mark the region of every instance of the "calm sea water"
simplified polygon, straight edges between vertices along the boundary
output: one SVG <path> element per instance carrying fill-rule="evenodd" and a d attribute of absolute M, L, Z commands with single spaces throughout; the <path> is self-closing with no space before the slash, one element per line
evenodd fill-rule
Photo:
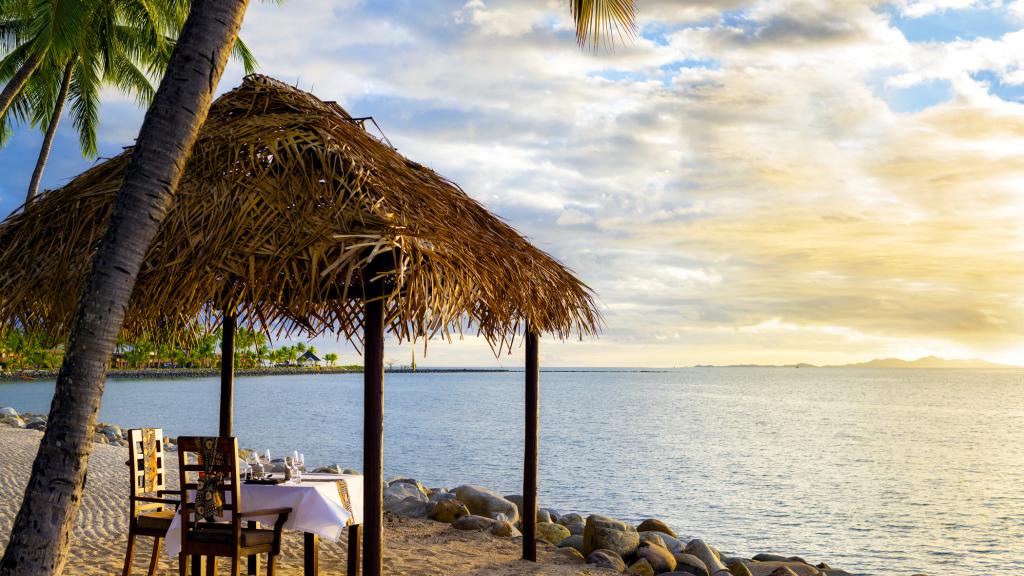
<path fill-rule="evenodd" d="M 729 368 L 641 372 L 545 372 L 542 376 L 540 475 L 542 504 L 564 512 L 603 513 L 625 519 L 662 518 L 684 535 L 703 538 L 723 550 L 745 555 L 763 552 L 794 554 L 864 574 L 995 574 L 1024 572 L 1024 371 L 971 371 Z M 387 374 L 386 382 L 385 473 L 410 475 L 433 487 L 476 482 L 508 493 L 521 491 L 522 373 L 451 374 Z M 282 453 L 295 449 L 305 452 L 308 461 L 361 468 L 362 395 L 360 375 L 239 377 L 236 390 L 236 431 L 242 445 Z M 109 381 L 100 418 L 124 426 L 161 426 L 171 435 L 217 433 L 217 379 Z M 38 413 L 47 411 L 53 383 L 0 383 L 0 404 Z"/>

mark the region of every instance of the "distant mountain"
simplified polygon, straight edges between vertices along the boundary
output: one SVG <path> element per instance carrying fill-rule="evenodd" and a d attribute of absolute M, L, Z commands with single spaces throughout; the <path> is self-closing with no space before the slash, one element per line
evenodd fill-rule
<path fill-rule="evenodd" d="M 985 369 L 1008 368 L 1021 368 L 1016 366 L 994 363 L 978 359 L 946 359 L 933 356 L 929 356 L 910 361 L 895 358 L 875 359 L 867 362 L 833 366 L 840 368 L 883 368 L 892 369 L 896 368 L 959 369 Z"/>
<path fill-rule="evenodd" d="M 1011 365 L 994 363 L 978 359 L 945 359 L 933 356 L 928 356 L 913 360 L 905 360 L 894 358 L 876 359 L 866 362 L 841 365 L 820 366 L 826 368 L 874 368 L 897 369 L 903 368 L 914 369 L 1018 369 L 1024 367 Z M 819 368 L 815 365 L 804 363 L 784 365 L 764 365 L 752 364 L 730 365 L 697 365 L 696 368 Z"/>

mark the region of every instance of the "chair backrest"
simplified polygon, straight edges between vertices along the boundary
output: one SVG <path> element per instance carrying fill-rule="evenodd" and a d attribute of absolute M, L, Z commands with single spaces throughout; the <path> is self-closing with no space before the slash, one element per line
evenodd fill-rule
<path fill-rule="evenodd" d="M 133 516 L 136 510 L 136 497 L 152 494 L 165 489 L 166 478 L 164 456 L 164 439 L 162 429 L 156 428 L 128 429 L 129 466 L 130 470 L 129 476 L 131 485 L 130 494 Z M 139 503 L 140 508 L 155 508 L 161 505 L 147 505 Z"/>
<path fill-rule="evenodd" d="M 224 513 L 238 510 L 240 505 L 240 481 L 238 461 L 237 439 L 233 437 L 178 437 L 177 444 L 181 495 L 182 529 L 182 542 L 187 543 L 193 531 L 205 521 L 204 515 L 223 519 Z M 236 535 L 240 530 L 241 524 L 237 514 L 231 513 L 231 519 Z"/>

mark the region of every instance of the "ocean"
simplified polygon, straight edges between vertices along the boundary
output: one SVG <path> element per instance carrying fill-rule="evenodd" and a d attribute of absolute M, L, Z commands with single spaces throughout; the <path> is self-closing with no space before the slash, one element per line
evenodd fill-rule
<path fill-rule="evenodd" d="M 599 513 L 632 521 L 660 517 L 684 537 L 700 537 L 723 551 L 745 556 L 766 552 L 795 555 L 860 574 L 970 575 L 1024 572 L 1024 371 L 743 368 L 691 368 L 665 371 L 545 371 L 541 378 L 540 502 L 561 512 Z M 474 483 L 512 494 L 521 492 L 523 419 L 522 372 L 388 374 L 385 383 L 385 474 L 411 476 L 432 487 Z M 361 374 L 242 377 L 237 379 L 235 424 L 241 445 L 282 455 L 295 449 L 306 454 L 307 464 L 361 468 L 362 399 Z M 163 427 L 169 436 L 216 434 L 218 387 L 216 378 L 109 380 L 100 419 L 126 427 Z M 0 383 L 0 405 L 35 412 L 48 411 L 53 382 Z"/>

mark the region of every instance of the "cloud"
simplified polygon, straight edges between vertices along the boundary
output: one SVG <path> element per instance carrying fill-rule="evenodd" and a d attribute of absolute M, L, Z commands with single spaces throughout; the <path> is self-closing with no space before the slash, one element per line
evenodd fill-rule
<path fill-rule="evenodd" d="M 1017 8 L 956 1 L 886 3 L 849 0 L 638 1 L 639 38 L 612 51 L 579 51 L 564 0 L 447 0 L 425 7 L 411 0 L 380 2 L 292 0 L 283 6 L 252 5 L 242 31 L 267 73 L 338 101 L 356 115 L 374 115 L 398 150 L 446 175 L 578 273 L 598 294 L 608 329 L 600 341 L 543 346 L 548 361 L 566 365 L 678 365 L 711 362 L 847 362 L 878 356 L 924 355 L 1014 357 L 1024 330 L 1024 228 L 1017 184 L 1024 175 L 1023 110 L 1008 88 L 1024 82 L 1024 33 L 1017 31 L 963 39 L 914 41 L 902 29 L 907 18 L 927 28 L 930 15 L 971 9 L 1013 14 Z M 483 343 L 471 338 L 451 346 L 431 343 L 428 364 L 494 364 Z M 103 126 L 107 146 L 128 144 L 141 116 L 121 112 Z M 0 179 L 4 207 L 21 191 Z M 220 90 L 238 83 L 242 72 L 232 64 Z"/>

